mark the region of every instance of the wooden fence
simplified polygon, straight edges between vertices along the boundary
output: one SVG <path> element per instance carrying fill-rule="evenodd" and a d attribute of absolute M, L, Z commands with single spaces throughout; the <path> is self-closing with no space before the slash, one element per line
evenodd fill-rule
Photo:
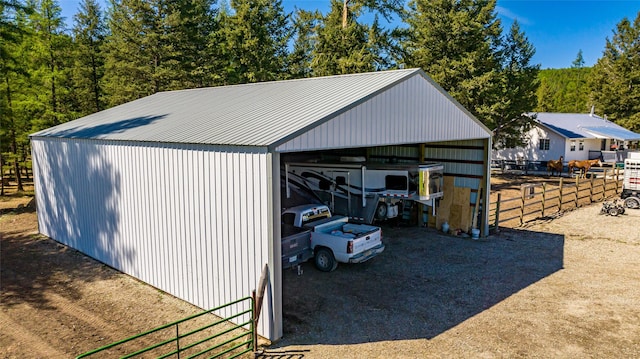
<path fill-rule="evenodd" d="M 521 186 L 520 197 L 502 198 L 501 193 L 497 193 L 497 200 L 489 204 L 489 221 L 491 230 L 499 231 L 499 227 L 516 227 L 537 219 L 550 217 L 564 211 L 570 210 L 596 202 L 617 196 L 622 190 L 622 177 L 618 168 L 604 170 L 601 177 L 591 173 L 590 178 L 583 179 L 579 178 L 572 179 L 560 178 L 557 185 L 546 183 L 532 183 Z"/>

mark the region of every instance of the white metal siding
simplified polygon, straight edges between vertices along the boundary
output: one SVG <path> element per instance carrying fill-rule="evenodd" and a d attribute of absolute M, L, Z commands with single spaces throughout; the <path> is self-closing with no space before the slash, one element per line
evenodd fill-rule
<path fill-rule="evenodd" d="M 273 231 L 273 220 L 270 154 L 265 151 L 243 152 L 232 147 L 227 151 L 214 150 L 209 146 L 177 145 L 155 145 L 126 142 L 32 138 L 34 176 L 38 206 L 38 220 L 41 233 L 91 256 L 117 269 L 202 308 L 211 308 L 250 295 L 257 285 L 263 265 L 269 261 Z M 259 333 L 268 338 L 272 338 L 269 305 L 265 304 Z"/>
<path fill-rule="evenodd" d="M 461 141 L 439 142 L 427 144 L 424 155 L 429 161 L 443 162 L 445 175 L 455 176 L 454 185 L 457 187 L 467 187 L 473 189 L 479 188 L 487 165 L 485 155 L 483 140 L 470 140 L 466 141 Z M 477 193 L 473 192 L 470 198 L 470 203 L 474 203 Z M 441 145 L 444 147 L 429 147 L 429 145 Z"/>
<path fill-rule="evenodd" d="M 441 92 L 430 82 L 421 76 L 413 76 L 330 120 L 277 147 L 275 151 L 286 152 L 341 148 L 377 146 L 479 138 L 489 138 L 490 134 L 485 127 L 465 111 L 450 98 Z"/>
<path fill-rule="evenodd" d="M 522 158 L 533 161 L 540 161 L 557 160 L 560 156 L 564 156 L 564 162 L 568 160 L 565 151 L 565 138 L 553 131 L 549 131 L 542 127 L 536 126 L 526 133 L 527 142 L 524 147 L 511 148 L 496 150 L 492 151 L 492 159 L 516 160 Z M 550 139 L 549 150 L 539 150 L 539 139 Z"/>

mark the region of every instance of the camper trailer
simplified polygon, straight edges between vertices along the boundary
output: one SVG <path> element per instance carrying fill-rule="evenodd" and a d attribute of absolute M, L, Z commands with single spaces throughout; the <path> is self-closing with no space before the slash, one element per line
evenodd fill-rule
<path fill-rule="evenodd" d="M 285 163 L 286 183 L 303 183 L 314 192 L 324 203 L 328 205 L 333 213 L 347 216 L 356 221 L 371 223 L 376 220 L 384 220 L 394 218 L 399 215 L 399 208 L 409 208 L 413 201 L 433 206 L 435 199 L 442 197 L 443 193 L 443 165 L 435 163 L 393 164 L 371 163 L 358 162 L 354 163 L 344 162 L 333 163 L 311 162 L 305 163 Z M 287 184 L 286 197 L 290 196 L 290 188 Z"/>

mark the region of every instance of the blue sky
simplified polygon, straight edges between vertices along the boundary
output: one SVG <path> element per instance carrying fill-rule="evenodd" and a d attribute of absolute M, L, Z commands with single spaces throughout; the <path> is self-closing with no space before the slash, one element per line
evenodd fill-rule
<path fill-rule="evenodd" d="M 618 0 L 544 0 L 497 0 L 497 11 L 504 29 L 508 30 L 513 20 L 517 19 L 526 35 L 537 51 L 532 63 L 540 64 L 542 68 L 570 68 L 578 53 L 582 49 L 586 66 L 593 66 L 602 55 L 607 37 L 611 39 L 616 25 L 626 16 L 631 22 L 636 18 L 640 9 L 640 1 Z M 318 9 L 325 13 L 328 8 L 329 0 L 282 0 L 286 11 L 292 11 L 294 7 L 309 9 Z M 70 25 L 79 5 L 79 0 L 58 0 L 65 16 Z M 106 0 L 100 1 L 106 4 Z"/>

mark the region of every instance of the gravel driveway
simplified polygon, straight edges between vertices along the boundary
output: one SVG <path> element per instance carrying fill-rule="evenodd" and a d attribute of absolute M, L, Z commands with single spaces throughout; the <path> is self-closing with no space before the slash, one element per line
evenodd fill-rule
<path fill-rule="evenodd" d="M 500 233 L 478 241 L 445 235 L 426 228 L 383 228 L 387 249 L 379 256 L 361 265 L 340 265 L 334 273 L 321 273 L 307 262 L 300 277 L 294 270 L 284 273 L 284 338 L 265 351 L 265 356 L 278 358 L 395 357 L 421 358 L 426 357 L 589 357 L 598 358 L 640 357 L 640 210 L 628 210 L 625 215 L 614 217 L 599 214 L 600 204 L 566 213 L 552 221 L 539 221 L 521 229 L 503 229 Z"/>

